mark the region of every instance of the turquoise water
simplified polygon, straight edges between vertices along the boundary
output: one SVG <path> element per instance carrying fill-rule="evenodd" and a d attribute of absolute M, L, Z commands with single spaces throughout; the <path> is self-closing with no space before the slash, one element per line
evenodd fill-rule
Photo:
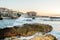
<path fill-rule="evenodd" d="M 48 24 L 52 26 L 53 27 L 53 31 L 50 33 L 52 34 L 59 40 L 60 40 L 60 21 L 39 21 L 35 20 L 35 22 L 38 22 L 44 24 Z M 2 19 L 4 20 L 0 20 L 0 28 L 3 28 L 14 25 L 14 24 L 18 24 L 20 20 L 19 18 L 16 22 L 16 19 Z M 22 22 L 21 20 L 21 22 L 20 25 Z M 24 22 L 23 21 L 23 23 L 24 23 Z"/>

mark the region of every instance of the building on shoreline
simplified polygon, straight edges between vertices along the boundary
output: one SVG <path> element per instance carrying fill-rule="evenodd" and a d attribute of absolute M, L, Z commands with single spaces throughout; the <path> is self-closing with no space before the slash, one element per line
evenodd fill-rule
<path fill-rule="evenodd" d="M 1 6 L 0 11 L 0 13 L 2 17 L 12 17 L 12 18 L 16 17 L 16 18 L 20 16 L 20 14 L 24 13 L 23 12 L 19 12 L 6 8 L 2 8 Z"/>
<path fill-rule="evenodd" d="M 37 13 L 33 11 L 29 11 L 31 12 L 27 12 L 26 14 L 31 17 L 32 16 L 36 16 Z"/>

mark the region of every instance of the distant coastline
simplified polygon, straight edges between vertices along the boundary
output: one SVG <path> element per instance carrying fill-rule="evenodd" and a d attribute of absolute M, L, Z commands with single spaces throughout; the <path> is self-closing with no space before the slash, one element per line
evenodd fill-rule
<path fill-rule="evenodd" d="M 34 11 L 30 11 L 25 13 L 17 11 L 12 10 L 7 8 L 4 8 L 0 7 L 0 18 L 4 18 L 3 19 L 5 18 L 10 19 L 8 18 L 13 19 L 19 18 L 21 15 L 24 15 L 28 17 L 35 17 L 46 18 L 50 18 L 51 20 L 60 19 L 60 17 L 59 16 L 55 17 L 57 16 L 39 16 L 38 17 L 37 12 Z"/>

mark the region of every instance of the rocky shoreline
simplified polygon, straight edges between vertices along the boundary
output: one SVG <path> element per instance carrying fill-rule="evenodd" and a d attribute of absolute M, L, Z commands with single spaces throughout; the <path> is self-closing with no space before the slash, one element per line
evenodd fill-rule
<path fill-rule="evenodd" d="M 45 35 L 45 36 L 42 37 L 42 40 L 45 40 L 45 39 L 47 40 L 48 38 L 51 38 L 49 40 L 51 39 L 51 40 L 58 40 L 56 39 L 57 38 L 50 34 L 47 34 L 47 33 L 51 32 L 53 29 L 52 26 L 48 25 L 48 24 L 38 24 L 38 23 L 35 23 L 35 24 L 24 24 L 22 27 L 21 26 L 14 26 L 9 28 L 3 28 L 3 29 L 0 29 L 0 39 L 5 39 L 5 38 L 14 37 L 15 36 L 16 37 L 16 36 L 23 36 L 23 37 L 28 37 L 28 36 L 31 36 L 34 35 L 35 33 L 40 32 L 41 33 L 41 35 Z M 39 35 L 38 38 L 41 38 Z M 34 39 L 34 38 L 30 39 L 31 40 Z M 47 37 L 47 39 L 46 38 Z M 45 34 L 46 34 L 46 35 Z M 36 38 L 36 37 L 35 38 Z M 43 39 L 44 38 L 44 39 Z"/>

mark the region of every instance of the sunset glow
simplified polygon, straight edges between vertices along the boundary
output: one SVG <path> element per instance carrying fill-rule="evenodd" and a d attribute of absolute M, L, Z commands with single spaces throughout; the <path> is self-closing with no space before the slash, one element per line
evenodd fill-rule
<path fill-rule="evenodd" d="M 60 16 L 60 0 L 0 0 L 0 7 L 4 7 L 15 10 L 23 12 L 31 11 L 35 11 L 39 14 L 37 15 L 42 15 L 55 16 Z"/>

